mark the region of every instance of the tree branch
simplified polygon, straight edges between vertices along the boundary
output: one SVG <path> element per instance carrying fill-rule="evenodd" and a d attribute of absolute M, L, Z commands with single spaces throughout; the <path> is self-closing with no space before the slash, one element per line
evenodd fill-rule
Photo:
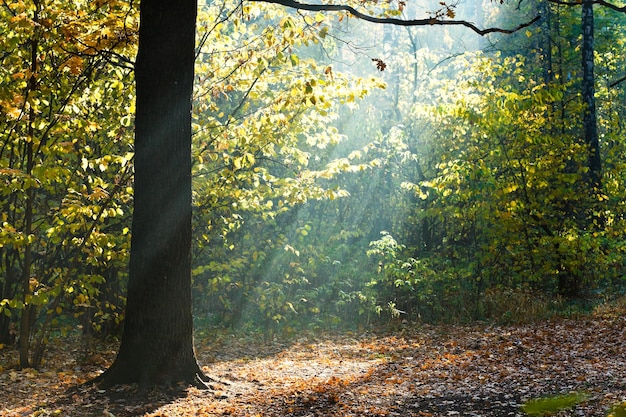
<path fill-rule="evenodd" d="M 345 11 L 357 18 L 365 21 L 382 24 L 390 24 L 400 26 L 419 26 L 450 25 L 465 26 L 481 36 L 491 33 L 499 33 L 510 34 L 532 25 L 539 20 L 542 16 L 537 16 L 530 21 L 522 24 L 513 29 L 491 28 L 481 29 L 471 22 L 460 20 L 443 20 L 436 18 L 414 19 L 402 19 L 387 17 L 376 17 L 363 13 L 348 5 L 324 4 L 314 4 L 302 3 L 297 0 L 248 0 L 255 2 L 262 2 L 278 4 L 289 7 L 301 10 L 314 11 Z"/>
<path fill-rule="evenodd" d="M 624 13 L 625 11 L 626 13 L 626 6 L 622 6 L 622 7 L 616 5 L 608 2 L 604 0 L 596 0 L 592 3 L 597 4 L 615 11 Z"/>
<path fill-rule="evenodd" d="M 626 13 L 626 6 L 619 6 L 615 4 L 609 2 L 605 0 L 594 0 L 592 4 L 602 6 L 617 12 Z M 551 3 L 559 5 L 568 6 L 579 6 L 582 4 L 581 1 L 575 0 L 567 1 L 569 0 L 547 0 Z"/>
<path fill-rule="evenodd" d="M 609 84 L 609 88 L 611 88 L 615 87 L 621 83 L 625 81 L 626 81 L 626 76 L 624 76 L 619 79 Z"/>

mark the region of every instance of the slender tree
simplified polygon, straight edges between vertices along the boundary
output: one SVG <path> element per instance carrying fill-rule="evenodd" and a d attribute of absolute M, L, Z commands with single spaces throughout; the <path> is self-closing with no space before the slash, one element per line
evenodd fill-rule
<path fill-rule="evenodd" d="M 582 97 L 585 107 L 583 115 L 584 135 L 585 142 L 589 149 L 588 164 L 590 186 L 594 194 L 599 191 L 601 183 L 601 164 L 600 147 L 598 135 L 595 96 L 594 55 L 594 19 L 593 0 L 584 0 L 581 7 L 582 51 Z"/>
<path fill-rule="evenodd" d="M 24 255 L 22 275 L 22 283 L 24 302 L 25 307 L 22 313 L 20 324 L 20 346 L 19 350 L 20 356 L 19 362 L 22 369 L 31 366 L 29 358 L 29 341 L 34 308 L 26 302 L 26 298 L 32 295 L 31 285 L 30 284 L 32 265 L 32 244 L 26 243 L 24 251 Z M 33 155 L 35 151 L 33 145 L 35 133 L 33 127 L 36 122 L 36 116 L 33 107 L 29 108 L 29 120 L 28 133 L 29 139 L 26 145 L 26 175 L 32 175 L 34 166 Z M 33 213 L 34 187 L 28 187 L 26 191 L 24 235 L 28 236 L 32 234 L 33 230 Z M 31 57 L 31 66 L 32 74 L 29 80 L 29 91 L 32 92 L 37 89 L 37 79 L 35 75 L 38 71 L 38 56 L 37 58 L 38 42 L 36 35 L 29 42 Z M 35 9 L 33 15 L 33 21 L 38 22 L 39 18 L 40 6 L 39 1 L 34 2 Z"/>

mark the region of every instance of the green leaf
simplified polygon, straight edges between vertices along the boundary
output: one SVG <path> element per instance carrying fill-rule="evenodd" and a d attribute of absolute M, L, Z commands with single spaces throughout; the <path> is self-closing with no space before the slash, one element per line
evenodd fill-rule
<path fill-rule="evenodd" d="M 588 395 L 583 393 L 570 393 L 572 394 L 567 394 L 530 400 L 523 404 L 521 408 L 527 414 L 533 416 L 546 416 L 551 415 L 561 410 L 568 409 L 573 407 L 588 398 Z"/>
<path fill-rule="evenodd" d="M 626 417 L 626 402 L 624 402 L 620 404 L 615 404 L 611 409 L 607 417 Z"/>

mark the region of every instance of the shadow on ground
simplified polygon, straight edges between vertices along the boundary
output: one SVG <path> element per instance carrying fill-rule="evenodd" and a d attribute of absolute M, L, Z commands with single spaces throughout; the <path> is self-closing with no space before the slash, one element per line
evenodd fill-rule
<path fill-rule="evenodd" d="M 103 417 L 126 417 L 142 415 L 152 412 L 165 405 L 187 396 L 187 390 L 182 388 L 158 389 L 139 391 L 136 386 L 132 385 L 117 386 L 107 390 L 102 390 L 95 386 L 81 385 L 69 389 L 53 402 L 42 406 L 46 411 L 56 413 L 60 415 L 88 417 L 94 416 Z"/>

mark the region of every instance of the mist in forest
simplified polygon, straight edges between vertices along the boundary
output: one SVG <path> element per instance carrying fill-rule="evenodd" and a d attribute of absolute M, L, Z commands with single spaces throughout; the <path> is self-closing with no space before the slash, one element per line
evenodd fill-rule
<path fill-rule="evenodd" d="M 460 237 L 452 249 L 444 249 L 447 236 L 445 215 L 426 184 L 438 177 L 449 156 L 439 135 L 454 135 L 449 124 L 439 130 L 440 118 L 448 117 L 442 109 L 454 107 L 462 97 L 484 57 L 497 56 L 514 35 L 495 35 L 483 37 L 462 26 L 405 27 L 367 23 L 354 19 L 330 15 L 316 18 L 319 32 L 314 41 L 290 47 L 292 65 L 311 59 L 316 74 L 324 73 L 317 81 L 305 81 L 305 90 L 314 95 L 320 87 L 339 90 L 340 80 L 357 91 L 338 98 L 338 106 L 322 106 L 323 95 L 309 98 L 315 107 L 307 110 L 306 121 L 318 125 L 295 136 L 306 161 L 296 169 L 288 156 L 285 164 L 268 165 L 268 172 L 294 177 L 294 182 L 311 175 L 316 180 L 299 184 L 322 188 L 293 204 L 269 196 L 267 204 L 280 209 L 272 213 L 252 212 L 236 214 L 219 240 L 213 238 L 196 257 L 197 318 L 205 325 L 268 330 L 362 325 L 379 319 L 422 318 L 435 320 L 445 310 L 454 310 L 457 315 L 473 315 L 477 306 L 468 306 L 484 288 L 464 288 L 463 278 L 472 274 L 458 265 L 469 261 L 466 254 L 458 254 L 465 245 Z M 490 26 L 515 26 L 533 13 L 517 11 L 513 20 L 502 17 L 511 12 L 489 2 L 448 8 L 439 2 L 407 4 L 402 16 L 423 17 L 444 13 L 482 28 Z M 283 26 L 287 17 L 282 15 L 275 18 Z M 310 139 L 320 133 L 329 140 Z M 300 19 L 299 13 L 287 12 L 288 16 Z M 434 299 L 452 293 L 452 299 Z M 206 251 L 221 245 L 228 249 Z M 314 132 L 320 124 L 325 126 L 322 132 Z M 250 34 L 249 43 L 258 35 Z"/>

